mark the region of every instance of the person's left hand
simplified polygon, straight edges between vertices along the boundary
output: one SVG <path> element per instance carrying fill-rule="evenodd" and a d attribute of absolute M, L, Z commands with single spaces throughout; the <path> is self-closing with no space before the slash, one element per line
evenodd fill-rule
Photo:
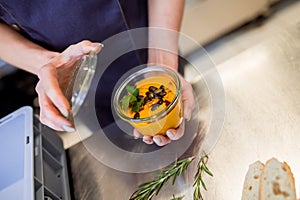
<path fill-rule="evenodd" d="M 163 146 L 169 143 L 173 140 L 177 140 L 181 138 L 184 134 L 185 125 L 185 121 L 184 119 L 180 126 L 176 129 L 170 129 L 167 131 L 165 136 L 163 135 L 147 136 L 143 136 L 143 141 L 148 144 L 153 144 L 153 142 L 159 146 Z M 183 108 L 184 112 L 183 111 L 183 116 L 187 121 L 190 120 L 192 111 L 193 108 L 195 103 L 194 98 L 192 87 L 190 83 L 186 81 L 183 77 L 179 75 L 181 81 L 182 87 L 182 91 L 181 95 L 182 95 Z M 142 135 L 135 128 L 133 133 L 135 138 L 138 138 Z"/>

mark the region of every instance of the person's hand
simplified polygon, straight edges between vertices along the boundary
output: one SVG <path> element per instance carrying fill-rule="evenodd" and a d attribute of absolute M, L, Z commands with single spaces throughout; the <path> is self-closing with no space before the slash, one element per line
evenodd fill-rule
<path fill-rule="evenodd" d="M 44 124 L 58 131 L 64 131 L 71 132 L 75 131 L 74 127 L 72 123 L 66 119 L 70 113 L 70 105 L 63 92 L 68 84 L 69 80 L 72 75 L 72 70 L 75 64 L 83 55 L 87 54 L 92 51 L 99 52 L 102 46 L 100 43 L 93 43 L 86 40 L 70 46 L 66 50 L 61 53 L 57 53 L 57 55 L 50 60 L 47 64 L 41 67 L 37 74 L 39 78 L 39 81 L 36 87 L 39 99 L 40 113 L 40 121 Z"/>
<path fill-rule="evenodd" d="M 143 136 L 143 141 L 148 144 L 153 144 L 153 142 L 157 144 L 159 146 L 163 146 L 169 143 L 173 140 L 178 140 L 184 135 L 185 121 L 184 119 L 180 126 L 176 129 L 170 129 L 167 131 L 165 136 L 163 135 L 147 136 Z M 184 78 L 179 75 L 180 77 L 181 82 L 182 86 L 182 94 L 181 92 L 183 104 L 183 109 L 184 111 L 183 116 L 187 121 L 190 120 L 192 111 L 193 108 L 195 103 L 194 98 L 192 87 L 189 82 L 187 82 Z M 135 138 L 138 138 L 142 135 L 135 128 L 133 133 Z"/>

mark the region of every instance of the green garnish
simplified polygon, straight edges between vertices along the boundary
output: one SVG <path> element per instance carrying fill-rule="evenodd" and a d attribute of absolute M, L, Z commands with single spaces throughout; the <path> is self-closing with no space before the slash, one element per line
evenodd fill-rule
<path fill-rule="evenodd" d="M 142 106 L 142 101 L 137 101 L 133 104 L 132 109 L 132 111 L 139 111 L 141 104 Z"/>
<path fill-rule="evenodd" d="M 193 199 L 196 200 L 203 200 L 203 199 L 200 188 L 202 186 L 204 190 L 207 190 L 206 185 L 204 181 L 202 176 L 204 172 L 210 176 L 213 176 L 212 172 L 207 168 L 206 164 L 208 160 L 208 156 L 209 155 L 205 154 L 200 158 L 200 160 L 197 165 L 197 171 L 194 177 L 194 182 L 193 186 L 195 187 L 194 190 Z"/>
<path fill-rule="evenodd" d="M 127 109 L 131 103 L 138 101 L 136 100 L 138 99 L 134 96 L 130 95 L 128 96 L 129 95 L 125 96 L 124 96 L 121 101 L 122 103 L 122 107 L 123 109 Z"/>
<path fill-rule="evenodd" d="M 156 175 L 156 178 L 153 180 L 140 185 L 136 191 L 131 195 L 130 200 L 151 200 L 154 196 L 158 195 L 159 191 L 170 178 L 173 186 L 174 185 L 176 178 L 182 174 L 188 167 L 195 158 L 194 156 L 180 160 L 176 160 L 174 164 L 170 167 L 163 170 L 162 173 Z M 203 197 L 201 193 L 201 186 L 204 190 L 208 190 L 207 189 L 202 176 L 204 172 L 205 173 L 211 176 L 213 176 L 212 172 L 207 168 L 208 156 L 205 152 L 200 158 L 199 162 L 197 164 L 197 169 L 196 173 L 194 177 L 194 182 L 193 186 L 194 188 L 193 200 L 203 200 Z M 172 200 L 182 200 L 185 196 L 177 197 L 173 196 Z"/>
<path fill-rule="evenodd" d="M 184 170 L 186 170 L 189 165 L 194 159 L 194 157 L 190 157 L 182 160 L 176 160 L 176 162 L 171 167 L 164 169 L 162 173 L 157 174 L 155 179 L 151 181 L 145 183 L 139 186 L 138 190 L 134 192 L 130 198 L 130 200 L 151 200 L 154 196 L 158 194 L 163 185 L 170 179 L 172 179 L 172 185 L 174 185 L 176 178 L 181 175 Z"/>
<path fill-rule="evenodd" d="M 129 106 L 133 106 L 132 107 L 131 111 L 139 111 L 141 104 L 142 106 L 142 101 L 140 100 L 138 101 L 139 89 L 133 86 L 128 85 L 127 84 L 126 89 L 128 93 L 127 95 L 126 95 L 121 99 L 122 107 L 125 110 L 129 108 Z"/>
<path fill-rule="evenodd" d="M 175 197 L 174 194 L 171 200 L 182 200 L 184 197 L 185 196 Z"/>
<path fill-rule="evenodd" d="M 137 88 L 133 86 L 128 85 L 127 84 L 126 89 L 128 92 L 129 93 L 136 97 L 139 95 L 139 89 L 137 89 Z"/>

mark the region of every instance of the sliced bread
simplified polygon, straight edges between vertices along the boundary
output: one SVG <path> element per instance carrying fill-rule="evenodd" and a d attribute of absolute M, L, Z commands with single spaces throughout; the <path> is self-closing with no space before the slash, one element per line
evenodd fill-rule
<path fill-rule="evenodd" d="M 260 181 L 260 190 L 259 197 L 260 195 L 260 200 L 296 200 L 296 195 L 294 178 L 292 173 L 288 164 L 284 162 L 284 163 L 279 162 L 277 159 L 273 158 L 268 161 L 267 161 L 262 174 Z"/>
<path fill-rule="evenodd" d="M 264 167 L 264 166 L 260 161 L 256 161 L 256 162 L 250 165 L 244 181 L 242 196 L 242 200 L 258 200 L 259 198 L 260 180 Z"/>

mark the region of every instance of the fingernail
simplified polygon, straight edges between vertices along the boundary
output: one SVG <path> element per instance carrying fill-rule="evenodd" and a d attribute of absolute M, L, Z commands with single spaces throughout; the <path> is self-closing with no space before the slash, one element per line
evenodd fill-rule
<path fill-rule="evenodd" d="M 102 43 L 96 42 L 92 44 L 94 47 L 98 47 L 102 45 L 100 44 Z"/>
<path fill-rule="evenodd" d="M 101 43 L 100 43 L 96 42 L 98 43 L 93 43 L 93 46 L 97 48 L 101 48 L 99 47 L 103 48 L 105 46 Z"/>
<path fill-rule="evenodd" d="M 151 139 L 147 139 L 143 138 L 143 142 L 145 142 L 147 144 L 152 144 L 153 142 L 153 140 Z"/>
<path fill-rule="evenodd" d="M 149 144 L 153 144 L 153 141 L 151 140 L 146 140 L 146 143 Z"/>
<path fill-rule="evenodd" d="M 93 43 L 94 49 L 95 47 L 94 51 L 97 53 L 99 53 L 104 46 L 102 43 Z"/>
<path fill-rule="evenodd" d="M 68 117 L 69 114 L 67 110 L 63 109 L 62 108 L 61 113 L 65 118 L 69 118 Z"/>
<path fill-rule="evenodd" d="M 62 125 L 63 130 L 67 132 L 75 132 L 75 128 L 72 127 L 67 125 Z"/>
<path fill-rule="evenodd" d="M 162 142 L 160 138 L 156 137 L 153 138 L 153 139 L 156 144 L 160 144 Z"/>
<path fill-rule="evenodd" d="M 100 43 L 93 43 L 92 45 L 93 51 L 98 51 L 102 48 L 101 47 Z"/>
<path fill-rule="evenodd" d="M 166 133 L 167 135 L 170 139 L 174 138 L 174 134 L 170 131 L 167 131 Z"/>

